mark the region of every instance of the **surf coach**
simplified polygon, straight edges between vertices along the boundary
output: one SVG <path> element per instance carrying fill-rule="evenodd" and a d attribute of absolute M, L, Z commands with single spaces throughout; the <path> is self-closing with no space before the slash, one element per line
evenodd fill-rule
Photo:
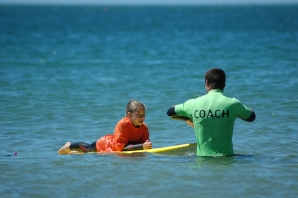
<path fill-rule="evenodd" d="M 225 156 L 234 155 L 233 145 L 232 140 L 234 124 L 236 118 L 240 118 L 245 121 L 250 122 L 255 120 L 256 116 L 253 110 L 248 108 L 235 98 L 229 98 L 223 95 L 223 91 L 225 87 L 226 76 L 224 70 L 217 68 L 213 68 L 205 73 L 205 86 L 207 93 L 206 95 L 193 99 L 187 100 L 185 103 L 176 105 L 172 107 L 167 111 L 167 115 L 176 120 L 181 120 L 185 121 L 194 128 L 197 142 L 197 156 Z"/>

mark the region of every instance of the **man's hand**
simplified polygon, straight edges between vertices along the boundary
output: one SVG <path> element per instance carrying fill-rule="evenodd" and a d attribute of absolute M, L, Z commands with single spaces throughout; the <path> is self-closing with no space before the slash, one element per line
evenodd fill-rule
<path fill-rule="evenodd" d="M 191 119 L 187 120 L 186 119 L 187 124 L 193 128 L 194 128 L 194 125 Z"/>

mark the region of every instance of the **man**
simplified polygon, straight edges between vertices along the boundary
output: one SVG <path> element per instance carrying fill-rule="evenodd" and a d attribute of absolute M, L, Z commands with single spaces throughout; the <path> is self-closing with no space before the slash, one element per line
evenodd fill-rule
<path fill-rule="evenodd" d="M 187 100 L 185 103 L 176 105 L 170 108 L 167 113 L 170 117 L 174 119 L 186 121 L 190 126 L 194 127 L 197 141 L 197 156 L 221 156 L 234 155 L 232 139 L 234 123 L 235 119 L 239 117 L 243 120 L 250 122 L 254 121 L 256 116 L 253 110 L 246 107 L 238 100 L 234 98 L 229 98 L 223 95 L 223 92 L 225 85 L 226 76 L 224 71 L 218 68 L 214 68 L 206 72 L 205 77 L 205 86 L 207 93 L 206 95 L 193 99 Z"/>

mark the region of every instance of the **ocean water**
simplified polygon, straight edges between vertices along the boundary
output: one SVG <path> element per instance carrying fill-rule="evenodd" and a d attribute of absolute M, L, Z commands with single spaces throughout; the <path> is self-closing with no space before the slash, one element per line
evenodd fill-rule
<path fill-rule="evenodd" d="M 169 6 L 165 7 L 135 6 L 120 7 L 114 6 L 18 6 L 0 5 L 0 176 L 0 197 L 208 197 L 296 197 L 298 193 L 298 114 L 298 5 L 262 6 Z M 204 72 L 213 67 L 219 67 L 225 70 L 227 77 L 225 95 L 234 97 L 255 110 L 257 117 L 254 123 L 248 123 L 238 119 L 235 124 L 233 141 L 235 152 L 245 156 L 208 158 L 198 157 L 192 152 L 177 156 L 144 154 L 140 155 L 87 154 L 83 155 L 58 155 L 57 150 L 68 141 L 74 142 L 83 141 L 91 143 L 106 134 L 112 133 L 116 123 L 124 116 L 126 103 L 133 98 L 139 99 L 147 105 L 146 120 L 154 148 L 195 142 L 194 131 L 183 122 L 175 121 L 167 117 L 166 112 L 171 106 L 205 94 L 204 83 Z"/>

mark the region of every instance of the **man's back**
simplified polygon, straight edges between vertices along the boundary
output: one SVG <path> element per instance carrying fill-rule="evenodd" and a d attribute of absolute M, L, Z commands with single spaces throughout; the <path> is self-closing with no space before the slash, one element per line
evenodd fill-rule
<path fill-rule="evenodd" d="M 241 104 L 238 100 L 229 98 L 223 95 L 222 91 L 217 89 L 209 91 L 209 93 L 201 97 L 191 100 L 186 101 L 183 105 L 179 105 L 175 106 L 175 110 L 177 115 L 181 115 L 189 117 L 192 119 L 194 126 L 197 140 L 198 144 L 197 151 L 197 155 L 202 156 L 226 155 L 230 155 L 234 154 L 233 149 L 233 145 L 232 141 L 234 121 L 238 117 L 246 119 L 250 116 L 251 112 L 248 108 Z"/>
<path fill-rule="evenodd" d="M 197 141 L 197 156 L 217 156 L 232 155 L 234 154 L 232 141 L 234 122 L 237 117 L 249 122 L 254 121 L 256 116 L 253 110 L 249 109 L 236 99 L 228 98 L 222 94 L 225 87 L 226 76 L 224 70 L 217 68 L 212 68 L 205 73 L 205 87 L 207 94 L 198 98 L 189 100 L 182 104 L 179 104 L 172 107 L 167 111 L 167 115 L 176 120 L 181 120 L 186 121 L 188 125 L 194 127 Z"/>

